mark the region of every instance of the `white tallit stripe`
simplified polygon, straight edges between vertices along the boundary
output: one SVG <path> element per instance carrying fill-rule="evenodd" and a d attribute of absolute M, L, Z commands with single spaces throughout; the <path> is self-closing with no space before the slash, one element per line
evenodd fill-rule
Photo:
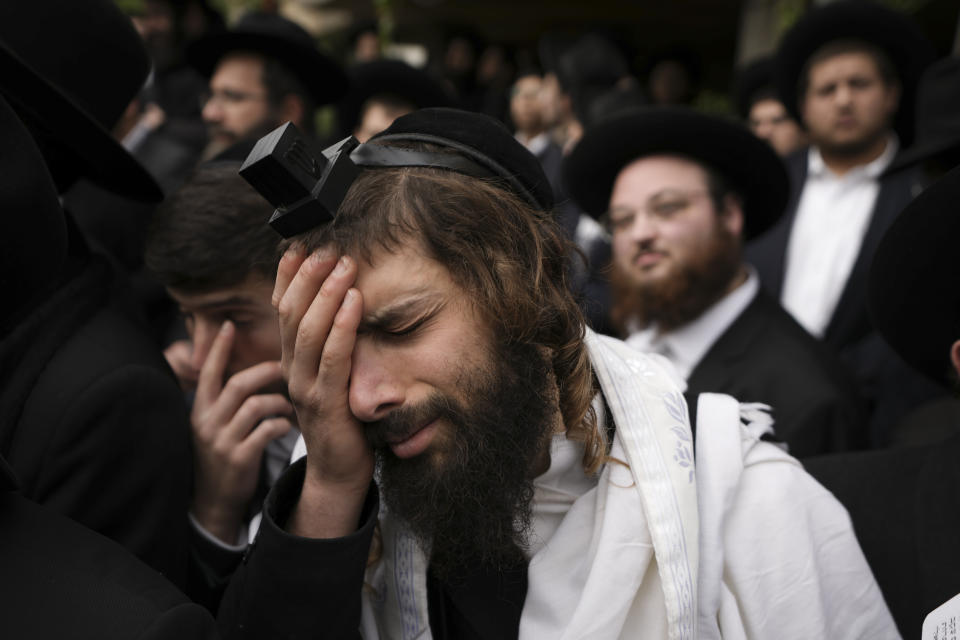
<path fill-rule="evenodd" d="M 667 612 L 669 639 L 694 639 L 697 613 L 698 517 L 692 459 L 684 460 L 684 452 L 692 453 L 692 437 L 685 403 L 680 389 L 666 371 L 655 364 L 653 358 L 641 354 L 619 341 L 589 332 L 586 341 L 594 368 L 612 415 L 643 504 L 654 546 Z"/>

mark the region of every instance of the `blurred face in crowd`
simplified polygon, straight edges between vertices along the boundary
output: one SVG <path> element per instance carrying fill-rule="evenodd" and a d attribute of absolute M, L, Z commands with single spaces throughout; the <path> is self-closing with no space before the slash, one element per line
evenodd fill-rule
<path fill-rule="evenodd" d="M 373 136 L 388 128 L 395 119 L 412 111 L 412 107 L 401 107 L 382 101 L 371 99 L 364 105 L 359 123 L 353 133 L 359 142 L 363 143 L 368 141 Z"/>
<path fill-rule="evenodd" d="M 898 105 L 900 88 L 885 81 L 873 56 L 866 52 L 851 51 L 837 54 L 814 63 L 809 69 L 806 93 L 801 100 L 801 113 L 812 142 L 825 152 L 837 155 L 855 155 L 863 153 L 882 143 L 886 138 Z"/>
<path fill-rule="evenodd" d="M 614 295 L 619 317 L 638 319 L 642 326 L 656 321 L 662 330 L 668 330 L 692 320 L 730 289 L 741 269 L 740 236 L 743 226 L 743 215 L 738 202 L 731 196 L 725 197 L 723 211 L 718 210 L 711 196 L 708 174 L 699 164 L 678 156 L 656 155 L 635 160 L 621 171 L 614 184 L 608 215 L 612 238 Z"/>
<path fill-rule="evenodd" d="M 178 305 L 185 318 L 185 324 L 192 346 L 189 368 L 195 382 L 200 370 L 208 355 L 213 341 L 225 321 L 230 320 L 235 326 L 233 342 L 224 378 L 262 362 L 281 359 L 281 350 L 277 312 L 271 304 L 273 282 L 259 275 L 251 275 L 243 282 L 234 286 L 202 293 L 182 291 L 168 287 L 168 292 Z"/>
<path fill-rule="evenodd" d="M 510 107 L 510 114 L 517 132 L 527 137 L 532 137 L 537 135 L 545 129 L 540 96 L 542 81 L 539 75 L 526 75 L 516 81 L 511 92 Z"/>
<path fill-rule="evenodd" d="M 255 54 L 233 53 L 226 56 L 220 60 L 210 80 L 209 97 L 203 106 L 202 115 L 208 129 L 210 144 L 223 149 L 245 138 L 258 137 L 282 123 L 270 103 L 267 90 L 262 80 L 264 66 L 263 59 Z"/>
<path fill-rule="evenodd" d="M 792 119 L 781 102 L 771 98 L 757 100 L 751 107 L 748 119 L 748 124 L 752 132 L 758 137 L 767 141 L 780 156 L 785 156 L 805 145 L 807 141 L 805 134 L 796 121 Z"/>

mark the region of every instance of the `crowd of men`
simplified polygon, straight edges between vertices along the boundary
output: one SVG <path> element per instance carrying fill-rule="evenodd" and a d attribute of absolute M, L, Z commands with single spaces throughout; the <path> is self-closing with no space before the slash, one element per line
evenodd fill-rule
<path fill-rule="evenodd" d="M 38 0 L 0 5 L 0 207 L 5 215 L 0 326 L 0 578 L 5 638 L 915 638 L 929 613 L 960 593 L 960 554 L 954 538 L 960 504 L 960 291 L 952 282 L 960 193 L 960 58 L 941 59 L 910 16 L 866 0 L 841 0 L 809 10 L 783 35 L 775 52 L 736 71 L 733 115 L 693 107 L 698 70 L 683 51 L 663 52 L 640 81 L 619 46 L 594 32 L 571 41 L 548 35 L 508 73 L 501 47 L 478 52 L 467 35 L 453 36 L 442 65 L 419 68 L 384 55 L 377 25 L 357 25 L 349 52 L 325 52 L 304 27 L 274 11 L 250 10 L 229 26 L 205 1 L 146 0 L 129 16 L 111 0 Z"/>

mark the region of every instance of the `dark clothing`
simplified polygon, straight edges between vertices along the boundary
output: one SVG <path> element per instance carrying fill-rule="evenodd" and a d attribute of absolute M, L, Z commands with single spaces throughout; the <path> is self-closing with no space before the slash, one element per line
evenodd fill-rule
<path fill-rule="evenodd" d="M 3 637 L 10 640 L 67 638 L 108 640 L 157 639 L 177 640 L 212 639 L 216 637 L 214 621 L 203 609 L 192 603 L 158 574 L 113 542 L 18 495 L 8 477 L 0 472 L 0 581 L 3 595 L 0 599 L 0 618 L 3 622 Z"/>
<path fill-rule="evenodd" d="M 755 298 L 711 347 L 689 376 L 686 395 L 689 406 L 695 407 L 698 393 L 713 392 L 730 394 L 742 402 L 760 402 L 771 405 L 776 437 L 788 443 L 790 453 L 796 457 L 866 448 L 868 443 L 865 416 L 858 395 L 856 384 L 833 354 L 808 333 L 776 302 L 760 290 Z"/>
<path fill-rule="evenodd" d="M 868 403 L 871 437 L 874 447 L 886 444 L 891 430 L 899 419 L 918 404 L 942 393 L 941 389 L 908 367 L 875 332 L 869 318 L 866 304 L 867 276 L 876 249 L 886 230 L 904 207 L 920 192 L 923 178 L 917 169 L 880 177 L 880 189 L 855 263 L 822 339 L 847 365 L 858 380 L 863 395 Z M 746 258 L 757 270 L 764 289 L 779 301 L 781 296 L 786 268 L 786 256 L 799 202 L 807 177 L 807 149 L 789 155 L 785 160 L 791 184 L 791 191 L 786 212 L 774 227 L 747 245 Z"/>
<path fill-rule="evenodd" d="M 857 537 L 901 633 L 904 638 L 918 637 L 924 618 L 929 612 L 960 592 L 960 545 L 956 544 L 960 521 L 960 436 L 954 436 L 945 442 L 925 447 L 903 447 L 881 451 L 821 457 L 803 461 L 807 471 L 832 492 L 849 511 Z"/>
<path fill-rule="evenodd" d="M 346 537 L 326 540 L 302 538 L 286 533 L 283 528 L 299 497 L 305 470 L 305 459 L 301 459 L 286 470 L 268 494 L 259 533 L 230 584 L 221 604 L 218 618 L 221 635 L 232 640 L 240 638 L 324 638 L 339 639 L 360 637 L 361 592 L 364 587 L 364 575 L 379 508 L 378 490 L 372 484 L 362 511 L 358 531 Z M 513 572 L 476 574 L 455 585 L 445 584 L 428 573 L 428 602 L 432 636 L 436 639 L 517 638 L 520 616 L 526 592 L 526 567 Z"/>
<path fill-rule="evenodd" d="M 187 513 L 192 473 L 188 416 L 179 386 L 158 349 L 153 345 L 127 306 L 114 274 L 103 260 L 87 252 L 74 228 L 64 281 L 38 306 L 31 308 L 0 344 L 0 451 L 17 473 L 23 495 L 114 540 L 181 586 L 186 568 Z"/>

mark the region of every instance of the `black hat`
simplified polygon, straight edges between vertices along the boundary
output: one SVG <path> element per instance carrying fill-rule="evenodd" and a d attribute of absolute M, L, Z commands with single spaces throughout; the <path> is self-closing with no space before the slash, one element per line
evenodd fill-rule
<path fill-rule="evenodd" d="M 674 106 L 640 107 L 619 113 L 587 130 L 564 164 L 564 178 L 573 199 L 588 213 L 596 217 L 606 211 L 616 177 L 623 168 L 635 159 L 655 154 L 678 154 L 704 164 L 724 177 L 743 199 L 745 237 L 749 239 L 765 231 L 780 217 L 786 205 L 788 193 L 788 177 L 781 161 L 769 145 L 755 136 L 740 123 L 701 113 L 689 107 Z"/>
<path fill-rule="evenodd" d="M 425 108 L 397 118 L 389 128 L 373 137 L 369 142 L 374 145 L 384 142 L 402 142 L 406 141 L 431 143 L 452 149 L 481 165 L 506 182 L 510 189 L 523 199 L 547 212 L 553 208 L 553 192 L 540 163 L 535 156 L 519 143 L 501 122 L 487 115 L 450 108 Z"/>
<path fill-rule="evenodd" d="M 34 140 L 8 102 L 0 96 L 0 176 L 0 209 L 4 217 L 4 228 L 0 253 L 0 296 L 4 300 L 3 313 L 0 317 L 0 326 L 6 325 L 16 311 L 30 305 L 30 301 L 48 290 L 60 276 L 67 254 L 67 231 L 66 220 L 59 203 L 56 188 Z"/>
<path fill-rule="evenodd" d="M 231 30 L 206 36 L 188 46 L 186 54 L 188 62 L 206 77 L 212 76 L 219 60 L 228 53 L 236 51 L 251 51 L 275 58 L 298 77 L 318 105 L 326 104 L 338 101 L 347 89 L 347 79 L 345 73 L 335 61 L 320 52 L 310 34 L 297 24 L 277 14 L 257 11 L 251 11 L 244 15 Z"/>
<path fill-rule="evenodd" d="M 425 71 L 415 68 L 401 60 L 382 59 L 356 65 L 350 71 L 350 88 L 338 107 L 339 123 L 344 135 L 348 135 L 356 128 L 362 107 L 369 99 L 378 95 L 388 95 L 395 96 L 413 105 L 414 109 L 430 107 L 449 107 L 455 102 L 449 90 L 441 82 Z"/>
<path fill-rule="evenodd" d="M 947 57 L 933 64 L 924 72 L 917 90 L 914 145 L 899 154 L 884 173 L 891 173 L 944 153 L 960 149 L 960 57 Z"/>
<path fill-rule="evenodd" d="M 734 102 L 741 118 L 747 120 L 754 103 L 758 101 L 756 96 L 765 96 L 767 91 L 779 101 L 780 97 L 775 94 L 774 81 L 774 59 L 768 56 L 755 59 L 737 71 L 733 92 Z"/>
<path fill-rule="evenodd" d="M 57 180 L 61 184 L 82 175 L 113 192 L 141 200 L 159 201 L 163 193 L 148 172 L 112 137 L 110 130 L 142 87 L 150 68 L 150 62 L 141 40 L 128 17 L 120 11 L 112 0 L 36 0 L 28 2 L 0 2 L 0 90 L 34 134 Z"/>
<path fill-rule="evenodd" d="M 933 48 L 918 25 L 905 13 L 890 9 L 869 0 L 843 0 L 818 7 L 803 16 L 783 37 L 776 53 L 775 64 L 775 82 L 785 108 L 797 122 L 802 122 L 799 106 L 798 83 L 807 61 L 824 45 L 834 41 L 849 39 L 862 40 L 877 47 L 888 55 L 895 68 L 901 85 L 900 107 L 896 118 L 895 127 L 905 144 L 912 138 L 912 112 L 916 85 L 922 72 L 934 59 Z"/>
<path fill-rule="evenodd" d="M 874 324 L 887 341 L 910 365 L 936 380 L 946 383 L 951 365 L 949 352 L 952 344 L 960 338 L 960 270 L 955 251 L 960 235 L 960 217 L 957 213 L 957 204 L 960 200 L 960 167 L 948 173 L 926 190 L 905 208 L 886 232 L 874 256 L 868 283 L 868 307 Z"/>

